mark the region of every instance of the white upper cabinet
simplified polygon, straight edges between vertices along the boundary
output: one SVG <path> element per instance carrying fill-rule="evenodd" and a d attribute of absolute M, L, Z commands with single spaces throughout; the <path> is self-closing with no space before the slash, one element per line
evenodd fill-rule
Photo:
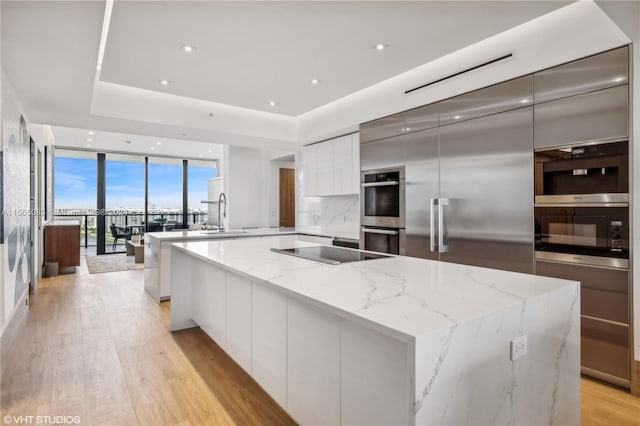
<path fill-rule="evenodd" d="M 360 170 L 359 151 L 359 134 L 355 133 L 320 143 L 304 147 L 302 151 L 303 183 L 303 191 L 305 196 L 323 196 L 353 194 L 359 194 L 359 174 Z"/>

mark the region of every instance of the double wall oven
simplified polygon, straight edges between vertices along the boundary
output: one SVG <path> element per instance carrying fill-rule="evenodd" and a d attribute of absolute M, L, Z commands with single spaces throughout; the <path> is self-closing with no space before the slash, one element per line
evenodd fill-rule
<path fill-rule="evenodd" d="M 537 274 L 581 281 L 581 364 L 583 373 L 624 387 L 630 387 L 631 335 L 629 268 L 629 202 L 628 141 L 620 141 L 538 150 L 535 154 L 535 251 Z"/>
<path fill-rule="evenodd" d="M 405 238 L 405 174 L 404 167 L 399 166 L 389 168 L 361 171 L 361 226 L 360 249 L 393 254 L 404 254 Z"/>

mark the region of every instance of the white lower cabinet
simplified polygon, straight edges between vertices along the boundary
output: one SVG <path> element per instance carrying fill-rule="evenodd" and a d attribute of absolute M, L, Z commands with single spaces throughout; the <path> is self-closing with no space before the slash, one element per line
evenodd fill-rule
<path fill-rule="evenodd" d="M 225 348 L 226 322 L 226 282 L 225 271 L 210 265 L 208 274 L 204 276 L 211 287 L 211 297 L 203 301 L 204 303 L 208 302 L 210 306 L 212 319 L 210 327 L 204 330 L 210 336 L 222 347 Z"/>
<path fill-rule="evenodd" d="M 252 313 L 251 317 L 252 325 L 252 376 L 273 399 L 282 407 L 286 409 L 287 405 L 287 380 L 287 298 L 283 293 L 269 288 L 261 283 L 252 283 Z"/>
<path fill-rule="evenodd" d="M 197 324 L 220 345 L 224 343 L 225 320 L 224 316 L 225 298 L 225 274 L 223 270 L 217 268 L 202 262 L 194 262 L 191 268 L 191 274 L 193 278 L 192 285 L 193 320 Z M 222 308 L 222 315 L 219 313 Z"/>
<path fill-rule="evenodd" d="M 292 298 L 288 298 L 288 306 L 287 331 L 288 335 L 287 354 L 287 411 L 299 423 L 305 425 L 337 425 L 341 423 L 340 412 L 340 321 L 337 316 Z"/>
<path fill-rule="evenodd" d="M 226 336 L 224 348 L 229 355 L 248 373 L 251 374 L 252 315 L 252 289 L 251 280 L 226 272 Z"/>
<path fill-rule="evenodd" d="M 404 425 L 409 424 L 413 387 L 410 379 L 409 364 L 409 353 L 407 344 L 350 321 L 342 320 L 341 325 L 341 423 L 345 425 Z"/>
<path fill-rule="evenodd" d="M 247 372 L 261 385 L 264 390 L 301 425 L 398 425 L 411 424 L 413 395 L 411 345 L 288 296 L 264 283 L 256 282 L 198 260 L 192 260 L 180 271 L 179 263 L 184 255 L 175 252 L 175 273 L 180 273 L 191 282 L 191 289 L 183 303 L 191 303 L 191 318 Z M 172 317 L 172 322 L 180 323 L 174 329 L 184 328 L 187 324 Z M 176 298 L 176 311 L 180 302 L 183 298 Z"/>

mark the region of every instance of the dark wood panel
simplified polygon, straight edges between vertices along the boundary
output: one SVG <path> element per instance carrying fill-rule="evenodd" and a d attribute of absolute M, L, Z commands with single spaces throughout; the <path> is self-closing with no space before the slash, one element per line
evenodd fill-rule
<path fill-rule="evenodd" d="M 295 227 L 295 169 L 287 169 L 281 168 L 280 171 L 280 218 L 279 225 L 285 227 Z"/>
<path fill-rule="evenodd" d="M 45 228 L 45 262 L 59 262 L 59 268 L 63 268 L 75 266 L 80 266 L 80 224 L 76 225 L 47 225 Z"/>

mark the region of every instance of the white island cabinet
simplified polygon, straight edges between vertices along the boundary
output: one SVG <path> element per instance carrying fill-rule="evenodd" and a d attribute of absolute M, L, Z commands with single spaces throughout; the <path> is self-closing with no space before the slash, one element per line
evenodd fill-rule
<path fill-rule="evenodd" d="M 350 425 L 481 424 L 541 424 L 576 425 L 580 423 L 579 338 L 579 286 L 576 282 L 405 257 L 394 257 L 334 266 L 272 252 L 268 249 L 310 246 L 293 235 L 267 239 L 176 243 L 172 247 L 171 285 L 172 289 L 171 330 L 200 326 L 300 424 Z M 527 338 L 527 353 L 517 358 L 510 353 L 513 339 Z"/>

